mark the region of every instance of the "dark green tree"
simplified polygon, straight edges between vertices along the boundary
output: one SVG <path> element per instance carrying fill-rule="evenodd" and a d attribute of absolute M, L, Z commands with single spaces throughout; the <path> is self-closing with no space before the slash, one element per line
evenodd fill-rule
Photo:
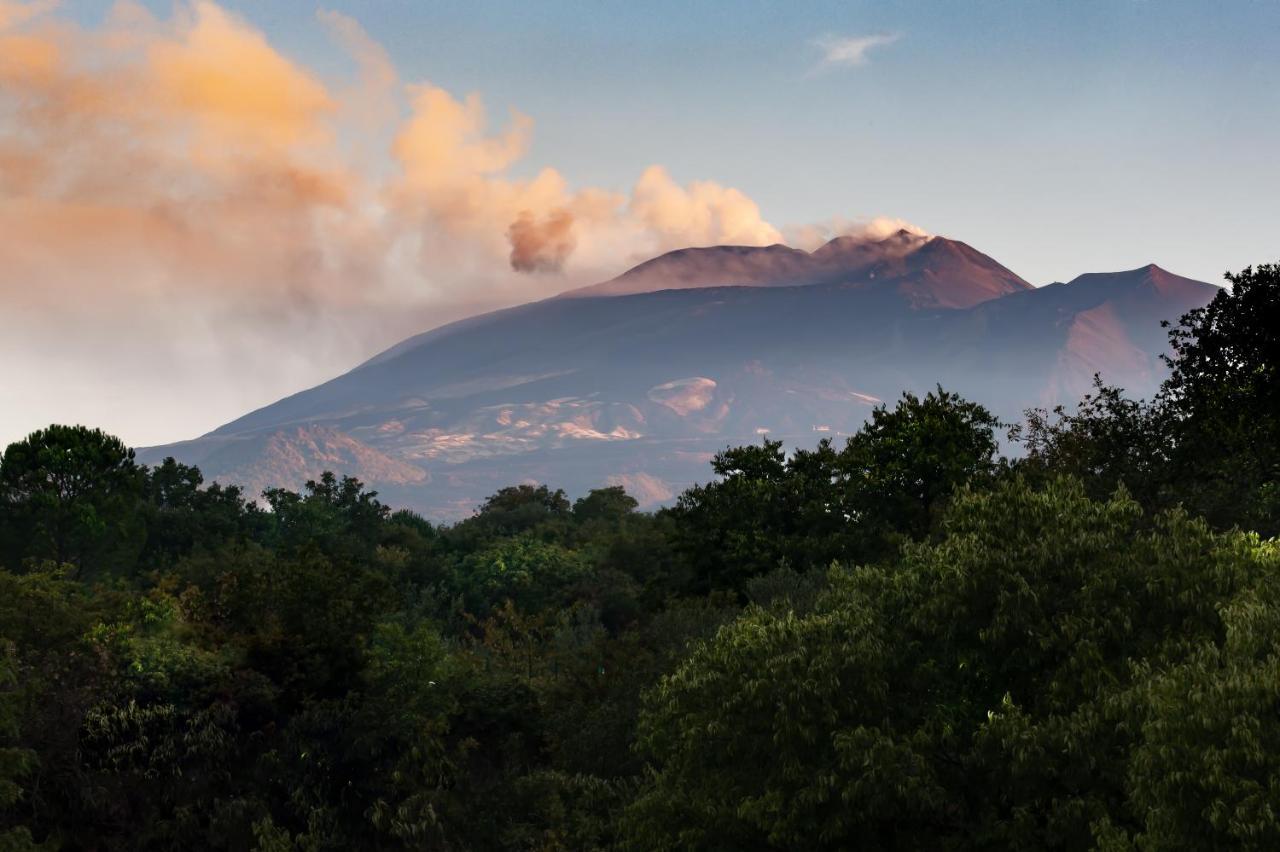
<path fill-rule="evenodd" d="M 1226 639 L 1201 641 L 1181 664 L 1165 669 L 1143 663 L 1141 681 L 1120 701 L 1143 736 L 1129 758 L 1129 809 L 1135 818 L 1128 830 L 1107 819 L 1104 846 L 1117 849 L 1275 848 L 1280 845 L 1280 753 L 1269 745 L 1280 737 L 1280 659 L 1274 642 L 1280 633 L 1280 606 L 1273 558 L 1271 575 L 1221 609 Z"/>
<path fill-rule="evenodd" d="M 939 510 L 958 485 L 986 480 L 996 469 L 996 419 L 981 406 L 939 388 L 921 398 L 906 392 L 893 409 L 878 406 L 869 422 L 838 451 L 825 439 L 812 450 L 798 450 L 787 458 L 780 440 L 726 450 L 712 461 L 718 480 L 686 490 L 671 513 L 676 522 L 677 545 L 693 566 L 697 591 L 743 588 L 745 582 L 785 564 L 797 572 L 825 568 L 834 560 L 872 561 L 892 555 L 903 541 L 926 536 L 936 523 Z"/>
<path fill-rule="evenodd" d="M 89 577 L 132 567 L 146 538 L 140 504 L 144 483 L 144 471 L 135 464 L 134 453 L 117 438 L 88 427 L 53 425 L 9 446 L 0 460 L 0 537 L 0 561 L 15 569 L 24 559 L 47 560 L 72 565 L 79 576 Z"/>
<path fill-rule="evenodd" d="M 1140 759 L 1145 750 L 1184 767 L 1201 758 L 1163 749 L 1143 728 L 1147 674 L 1192 660 L 1197 648 L 1223 648 L 1224 609 L 1277 568 L 1276 551 L 1236 533 L 1220 537 L 1178 512 L 1147 522 L 1137 504 L 1122 494 L 1104 503 L 1091 502 L 1077 483 L 1059 482 L 1040 492 L 1016 481 L 962 494 L 947 512 L 941 542 L 908 545 L 897 564 L 834 572 L 832 586 L 807 616 L 788 608 L 754 608 L 702 645 L 652 692 L 639 726 L 639 743 L 653 762 L 653 779 L 630 809 L 628 821 L 634 848 L 900 849 L 1083 848 L 1100 841 L 1103 824 L 1120 833 L 1140 830 L 1149 818 L 1147 802 L 1175 803 L 1180 792 Z M 1199 804 L 1177 813 L 1212 847 L 1230 842 L 1232 828 L 1212 822 L 1214 809 L 1247 794 L 1247 784 L 1223 794 L 1206 779 Z M 1276 804 L 1271 761 L 1255 747 L 1262 801 Z M 1258 683 L 1250 706 L 1259 714 L 1270 688 Z M 1196 735 L 1202 748 L 1211 749 L 1213 728 Z M 1146 799 L 1137 793 L 1147 783 L 1158 786 Z"/>
<path fill-rule="evenodd" d="M 34 766 L 36 755 L 30 749 L 11 745 L 18 735 L 18 715 L 14 707 L 14 689 L 16 678 L 7 641 L 0 639 L 0 849 L 4 852 L 22 852 L 39 849 L 26 826 L 12 826 L 4 816 L 21 800 L 23 793 L 22 782 Z"/>
<path fill-rule="evenodd" d="M 598 521 L 615 522 L 634 512 L 639 504 L 634 498 L 627 494 L 622 486 L 611 486 L 604 488 L 591 490 L 587 496 L 578 499 L 573 506 L 573 517 L 580 522 Z"/>
<path fill-rule="evenodd" d="M 503 488 L 487 499 L 477 512 L 476 520 L 489 529 L 506 534 L 518 533 L 551 519 L 561 519 L 567 517 L 571 510 L 571 505 L 562 489 L 551 490 L 545 485 L 522 484 Z"/>
<path fill-rule="evenodd" d="M 833 479 L 835 454 L 827 440 L 797 463 L 789 463 L 780 441 L 764 440 L 761 445 L 726 449 L 711 461 L 716 480 L 683 492 L 671 512 L 675 525 L 677 548 L 692 567 L 691 591 L 704 593 L 713 589 L 738 589 L 750 578 L 767 572 L 783 561 L 803 561 L 806 568 L 813 562 L 831 559 L 830 550 L 810 557 L 812 550 L 841 529 L 845 520 L 838 515 Z M 802 514 L 801 503 L 808 504 L 809 511 Z"/>
<path fill-rule="evenodd" d="M 285 548 L 318 547 L 329 554 L 352 558 L 367 557 L 378 544 L 383 525 L 391 510 L 377 500 L 377 491 L 365 491 L 361 481 L 351 476 L 338 477 L 326 470 L 318 481 L 308 481 L 302 494 L 283 489 L 269 489 L 263 493 L 274 515 L 277 535 Z"/>
<path fill-rule="evenodd" d="M 1227 276 L 1231 286 L 1218 292 L 1208 306 L 1186 314 L 1169 333 L 1173 354 L 1167 358 L 1172 373 L 1161 389 L 1161 402 L 1168 408 L 1173 462 L 1168 478 L 1176 484 L 1176 498 L 1220 526 L 1237 525 L 1269 535 L 1280 534 L 1280 322 L 1280 264 L 1266 264 Z"/>
<path fill-rule="evenodd" d="M 903 540 L 924 538 L 936 524 L 938 513 L 956 488 L 967 483 L 977 485 L 985 481 L 996 469 L 998 420 L 982 406 L 939 387 L 922 398 L 907 392 L 893 409 L 877 406 L 869 423 L 850 439 L 838 462 L 843 488 L 842 509 L 859 528 L 863 551 L 852 555 L 860 559 L 879 558 L 892 554 Z"/>
<path fill-rule="evenodd" d="M 238 486 L 206 485 L 198 468 L 178 463 L 172 458 L 167 458 L 159 465 L 145 472 L 145 520 L 147 532 L 145 549 L 140 559 L 143 564 L 154 569 L 170 569 L 178 559 L 197 549 L 213 550 L 235 541 L 263 538 L 270 529 L 272 518 L 247 501 Z"/>
<path fill-rule="evenodd" d="M 1064 475 L 1080 480 L 1092 498 L 1104 499 L 1122 485 L 1145 507 L 1160 506 L 1168 487 L 1169 457 L 1168 425 L 1164 408 L 1157 403 L 1131 400 L 1125 396 L 1122 389 L 1105 385 L 1100 375 L 1095 375 L 1093 391 L 1085 396 L 1073 412 L 1060 405 L 1051 412 L 1041 409 L 1027 410 L 1024 421 L 1010 430 L 1010 438 L 1023 446 L 1024 454 L 1014 465 L 1018 473 L 1034 481 L 1043 483 Z"/>

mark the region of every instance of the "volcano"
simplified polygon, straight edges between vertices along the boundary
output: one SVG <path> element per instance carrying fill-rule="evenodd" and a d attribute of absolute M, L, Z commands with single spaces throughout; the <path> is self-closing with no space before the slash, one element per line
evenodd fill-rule
<path fill-rule="evenodd" d="M 983 404 L 1011 423 L 1027 408 L 1073 405 L 1096 374 L 1136 396 L 1151 395 L 1163 378 L 1167 338 L 1160 324 L 1208 302 L 1218 288 L 1149 266 L 1125 272 L 1092 274 L 1038 288 L 964 242 L 901 231 L 880 241 L 840 237 L 810 253 L 783 246 L 690 248 L 663 254 L 603 283 L 440 327 L 401 342 L 342 376 L 259 409 L 194 440 L 139 451 L 151 463 L 168 456 L 200 466 L 208 479 L 241 484 L 254 493 L 271 486 L 296 488 L 325 470 L 357 476 L 387 500 L 437 519 L 459 518 L 499 487 L 524 481 L 544 482 L 576 494 L 607 484 L 623 485 L 646 506 L 658 505 L 711 474 L 707 463 L 716 450 L 770 436 L 797 447 L 853 433 L 879 403 L 941 385 Z"/>

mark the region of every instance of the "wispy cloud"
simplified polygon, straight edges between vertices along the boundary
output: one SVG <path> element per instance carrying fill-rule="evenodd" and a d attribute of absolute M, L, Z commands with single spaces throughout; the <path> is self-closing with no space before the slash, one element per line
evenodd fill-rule
<path fill-rule="evenodd" d="M 862 36 L 840 36 L 828 34 L 815 39 L 811 43 L 822 52 L 822 57 L 817 66 L 813 69 L 814 73 L 840 68 L 859 67 L 868 64 L 870 50 L 891 44 L 902 38 L 900 33 L 882 33 Z"/>

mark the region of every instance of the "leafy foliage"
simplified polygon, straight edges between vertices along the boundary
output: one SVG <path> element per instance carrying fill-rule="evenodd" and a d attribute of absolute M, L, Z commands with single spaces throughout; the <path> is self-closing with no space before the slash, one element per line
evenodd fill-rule
<path fill-rule="evenodd" d="M 1154 672 L 1185 671 L 1203 656 L 1233 655 L 1221 609 L 1247 605 L 1280 567 L 1276 551 L 1240 534 L 1216 535 L 1179 512 L 1161 517 L 1147 531 L 1139 506 L 1125 495 L 1094 503 L 1069 479 L 1037 491 L 1016 479 L 985 493 L 967 492 L 947 514 L 941 542 L 908 546 L 895 564 L 834 572 L 831 586 L 808 616 L 754 608 L 700 647 L 655 689 L 640 720 L 640 741 L 658 771 L 628 814 L 642 848 L 850 848 L 1080 847 L 1092 844 L 1098 821 L 1139 831 L 1148 812 L 1138 793 L 1176 805 L 1180 790 L 1148 794 L 1141 785 L 1170 778 L 1143 769 L 1156 755 L 1175 760 L 1153 715 L 1169 712 L 1152 699 L 1176 695 Z M 1263 785 L 1280 779 L 1254 739 L 1260 780 Z M 1231 836 L 1191 818 L 1210 846 Z M 1275 696 L 1274 685 L 1258 683 L 1256 701 Z M 1254 812 L 1255 830 L 1269 837 L 1265 814 Z M 1225 712 L 1191 725 L 1229 724 Z"/>
<path fill-rule="evenodd" d="M 5 561 L 16 565 L 23 557 L 72 565 L 76 572 L 88 574 L 126 567 L 136 557 L 141 532 L 137 511 L 143 481 L 132 451 L 116 438 L 94 429 L 53 425 L 7 448 L 0 472 L 0 503 L 5 509 L 0 534 Z"/>
<path fill-rule="evenodd" d="M 784 564 L 805 572 L 840 560 L 869 561 L 891 555 L 903 540 L 928 535 L 943 504 L 957 485 L 989 477 L 995 470 L 997 420 L 985 409 L 939 388 L 922 398 L 906 392 L 892 411 L 883 405 L 874 410 L 870 422 L 838 451 L 828 439 L 812 450 L 798 450 L 788 458 L 780 441 L 765 440 L 760 446 L 730 448 L 711 462 L 718 480 L 682 493 L 673 512 L 678 521 L 677 544 L 696 571 L 695 590 L 741 589 L 746 581 Z"/>

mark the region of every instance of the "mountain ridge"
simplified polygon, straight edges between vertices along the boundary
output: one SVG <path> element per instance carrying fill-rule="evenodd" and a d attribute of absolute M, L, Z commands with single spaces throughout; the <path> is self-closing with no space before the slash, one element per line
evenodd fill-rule
<path fill-rule="evenodd" d="M 724 286 L 788 287 L 827 284 L 863 284 L 891 281 L 930 272 L 930 265 L 939 267 L 949 278 L 949 286 L 942 288 L 937 280 L 925 289 L 919 281 L 913 295 L 920 306 L 941 305 L 952 307 L 964 306 L 1032 286 L 985 254 L 964 243 L 941 236 L 925 237 L 902 229 L 880 240 L 851 236 L 836 237 L 809 253 L 783 245 L 694 247 L 671 251 L 637 265 L 611 280 L 565 292 L 554 298 L 574 298 L 631 295 L 667 289 L 688 289 Z M 982 280 L 969 282 L 976 275 Z"/>

